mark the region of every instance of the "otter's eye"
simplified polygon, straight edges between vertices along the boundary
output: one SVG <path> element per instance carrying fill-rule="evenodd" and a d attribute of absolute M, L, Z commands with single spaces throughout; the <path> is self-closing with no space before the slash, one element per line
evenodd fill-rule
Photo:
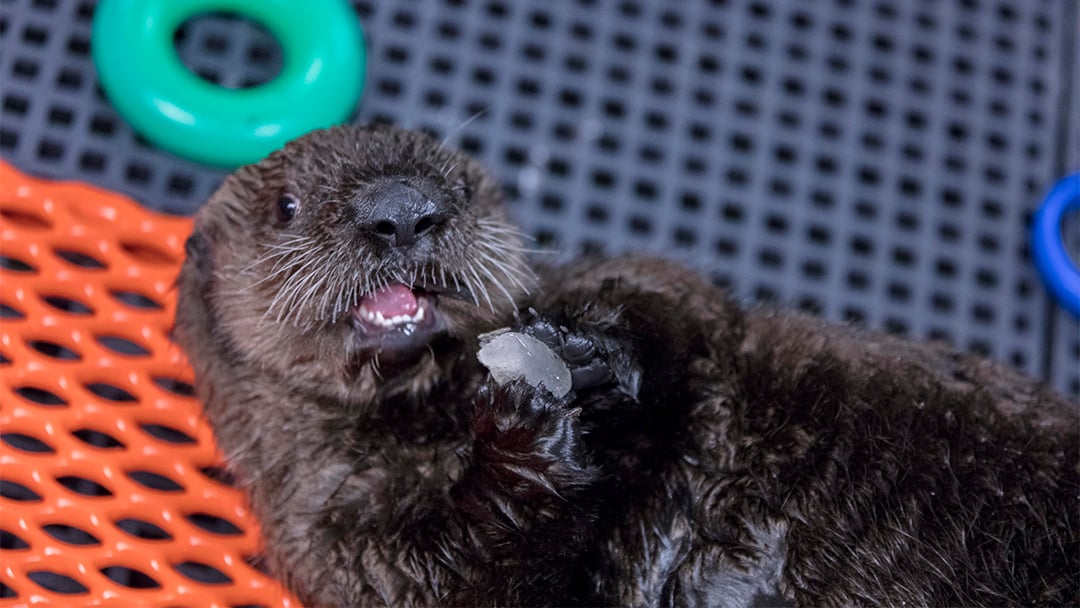
<path fill-rule="evenodd" d="M 278 218 L 282 223 L 286 223 L 294 219 L 299 210 L 300 204 L 296 197 L 290 194 L 282 194 L 279 198 L 277 204 L 277 212 Z"/>

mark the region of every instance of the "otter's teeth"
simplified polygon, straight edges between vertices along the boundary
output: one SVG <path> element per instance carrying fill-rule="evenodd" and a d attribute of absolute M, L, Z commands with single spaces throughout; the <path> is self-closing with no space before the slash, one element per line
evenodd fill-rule
<path fill-rule="evenodd" d="M 372 311 L 362 305 L 359 310 L 359 316 L 366 321 L 379 327 L 390 328 L 406 324 L 413 324 L 418 323 L 424 319 L 424 307 L 421 305 L 413 315 L 396 315 L 388 319 L 383 315 L 381 311 Z"/>

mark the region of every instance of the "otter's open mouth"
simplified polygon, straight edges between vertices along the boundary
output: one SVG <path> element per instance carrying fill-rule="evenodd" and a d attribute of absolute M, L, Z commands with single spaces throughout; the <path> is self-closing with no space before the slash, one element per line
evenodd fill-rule
<path fill-rule="evenodd" d="M 423 321 L 429 304 L 413 290 L 404 285 L 390 285 L 362 298 L 354 311 L 355 318 L 367 326 L 384 330 L 395 329 L 408 329 L 416 326 Z"/>
<path fill-rule="evenodd" d="M 361 352 L 391 355 L 408 355 L 426 346 L 431 337 L 440 330 L 442 325 L 439 321 L 435 294 L 401 284 L 394 284 L 379 289 L 362 297 L 352 311 L 352 319 L 355 330 L 356 345 Z"/>

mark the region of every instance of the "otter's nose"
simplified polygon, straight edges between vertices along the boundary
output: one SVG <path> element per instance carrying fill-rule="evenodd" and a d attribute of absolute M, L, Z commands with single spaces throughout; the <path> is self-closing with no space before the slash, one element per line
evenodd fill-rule
<path fill-rule="evenodd" d="M 449 206 L 441 196 L 429 197 L 419 190 L 405 183 L 395 181 L 380 190 L 375 204 L 368 219 L 361 227 L 376 238 L 396 247 L 410 247 L 436 227 L 446 221 L 449 215 Z"/>

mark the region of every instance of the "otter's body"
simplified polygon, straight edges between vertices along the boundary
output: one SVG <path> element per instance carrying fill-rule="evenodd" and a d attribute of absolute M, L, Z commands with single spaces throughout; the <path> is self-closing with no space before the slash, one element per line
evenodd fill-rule
<path fill-rule="evenodd" d="M 176 335 L 195 367 L 199 390 L 216 435 L 262 523 L 270 566 L 305 603 L 316 605 L 955 605 L 1074 604 L 1080 601 L 1080 461 L 1077 408 L 1012 371 L 971 357 L 777 311 L 743 311 L 695 275 L 670 263 L 642 258 L 588 260 L 535 274 L 501 207 L 498 188 L 475 163 L 413 132 L 350 127 L 315 133 L 229 178 L 200 214 L 181 276 Z M 503 327 L 532 334 L 565 359 L 574 377 L 572 392 L 560 399 L 518 380 L 499 387 L 477 360 L 478 335 Z"/>

